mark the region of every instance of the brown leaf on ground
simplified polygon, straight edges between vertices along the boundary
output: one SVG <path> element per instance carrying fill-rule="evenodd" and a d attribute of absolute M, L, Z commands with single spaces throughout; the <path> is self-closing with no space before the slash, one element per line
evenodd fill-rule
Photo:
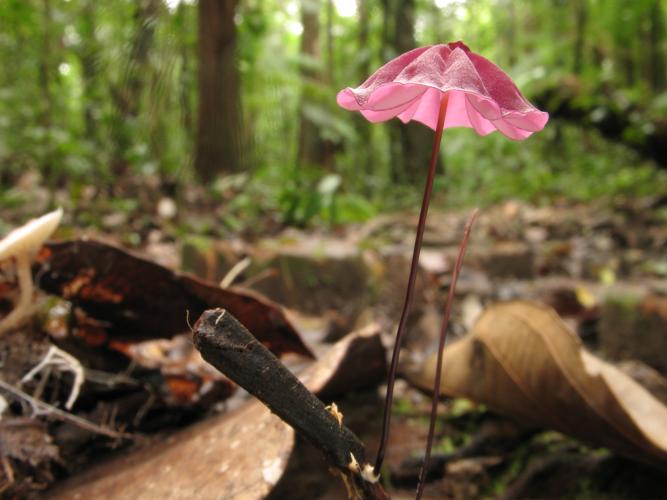
<path fill-rule="evenodd" d="M 257 499 L 264 498 L 283 475 L 294 445 L 294 431 L 254 398 L 234 412 L 217 416 L 179 432 L 144 448 L 123 454 L 115 459 L 99 465 L 61 484 L 51 493 L 50 498 L 84 499 L 129 498 L 212 498 Z M 349 380 L 347 390 L 363 387 L 370 380 L 376 380 L 384 368 L 385 355 L 380 341 L 377 327 L 350 334 L 335 345 L 318 361 L 309 367 L 301 377 L 312 392 L 334 396 L 333 387 L 340 387 L 341 380 Z M 353 376 L 354 366 L 362 368 L 358 377 Z M 380 372 L 370 370 L 369 365 Z"/>
<path fill-rule="evenodd" d="M 550 308 L 532 303 L 518 301 L 489 307 L 468 336 L 445 350 L 441 393 L 452 396 L 466 397 L 487 405 L 498 412 L 526 422 L 554 429 L 597 445 L 608 447 L 622 454 L 647 462 L 663 465 L 667 464 L 667 408 L 621 371 L 584 350 L 579 340 Z M 432 388 L 436 359 L 434 355 L 410 380 L 422 389 Z"/>
<path fill-rule="evenodd" d="M 256 293 L 221 288 L 216 285 L 185 274 L 174 272 L 162 266 L 105 243 L 88 239 L 46 244 L 39 254 L 34 272 L 38 284 L 42 289 L 71 301 L 94 319 L 108 323 L 108 340 L 145 340 L 155 338 L 169 338 L 188 331 L 187 314 L 194 321 L 204 310 L 219 307 L 227 309 L 276 355 L 292 352 L 312 357 L 312 353 L 304 343 L 279 307 Z"/>

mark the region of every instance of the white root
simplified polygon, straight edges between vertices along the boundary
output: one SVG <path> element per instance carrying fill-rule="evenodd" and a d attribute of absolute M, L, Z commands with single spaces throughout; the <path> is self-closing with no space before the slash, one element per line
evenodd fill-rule
<path fill-rule="evenodd" d="M 73 384 L 67 402 L 64 404 L 66 409 L 71 410 L 79 395 L 81 387 L 85 379 L 84 369 L 78 359 L 55 346 L 51 346 L 43 359 L 24 376 L 21 381 L 22 384 L 31 380 L 40 372 L 49 367 L 54 367 L 61 371 L 70 371 L 74 376 Z"/>
<path fill-rule="evenodd" d="M 228 272 L 221 281 L 219 286 L 224 289 L 230 287 L 236 279 L 242 272 L 246 270 L 251 263 L 250 257 L 246 257 L 236 263 Z"/>

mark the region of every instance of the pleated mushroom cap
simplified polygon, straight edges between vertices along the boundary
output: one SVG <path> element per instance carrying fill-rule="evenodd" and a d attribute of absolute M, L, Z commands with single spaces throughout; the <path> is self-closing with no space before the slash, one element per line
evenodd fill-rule
<path fill-rule="evenodd" d="M 401 55 L 385 64 L 357 88 L 345 88 L 336 96 L 339 106 L 352 111 L 358 111 L 371 122 L 381 122 L 397 117 L 405 123 L 414 120 L 436 130 L 440 102 L 443 94 L 449 94 L 444 128 L 461 127 L 473 128 L 479 135 L 486 135 L 497 130 L 512 140 L 522 140 L 543 129 L 549 118 L 548 113 L 539 110 L 526 100 L 508 75 L 493 63 L 472 51 L 461 41 L 418 48 Z"/>

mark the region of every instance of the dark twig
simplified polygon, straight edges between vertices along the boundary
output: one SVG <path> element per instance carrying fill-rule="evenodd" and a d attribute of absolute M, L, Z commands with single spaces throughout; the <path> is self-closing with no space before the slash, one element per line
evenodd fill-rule
<path fill-rule="evenodd" d="M 205 311 L 194 326 L 194 344 L 205 359 L 228 377 L 257 398 L 273 412 L 323 452 L 329 464 L 343 474 L 347 485 L 352 487 L 357 498 L 374 499 L 388 498 L 380 486 L 372 477 L 370 464 L 366 464 L 364 447 L 357 437 L 334 416 L 317 397 L 312 394 L 292 373 L 237 320 L 228 312 L 222 309 Z"/>
<path fill-rule="evenodd" d="M 379 447 L 374 468 L 374 473 L 379 475 L 389 438 L 391 416 L 392 410 L 394 386 L 397 372 L 400 350 L 410 308 L 413 294 L 426 220 L 435 176 L 438 157 L 448 102 L 449 94 L 445 94 L 441 102 L 433 146 L 419 217 L 406 293 L 394 344 L 388 378 L 387 391 L 385 401 L 382 428 Z"/>
<path fill-rule="evenodd" d="M 419 500 L 422 496 L 429 464 L 433 441 L 441 381 L 443 354 L 456 285 L 468 244 L 471 230 L 478 213 L 478 209 L 475 209 L 470 216 L 465 227 L 463 236 L 448 292 L 444 315 L 442 320 L 438 350 L 435 376 L 429 427 L 425 455 L 420 474 L 417 491 L 416 500 Z"/>

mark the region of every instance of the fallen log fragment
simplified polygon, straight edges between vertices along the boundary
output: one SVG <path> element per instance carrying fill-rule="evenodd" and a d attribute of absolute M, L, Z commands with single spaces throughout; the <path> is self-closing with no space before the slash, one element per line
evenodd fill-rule
<path fill-rule="evenodd" d="M 321 451 L 331 467 L 340 473 L 347 486 L 350 498 L 373 499 L 384 499 L 388 497 L 372 473 L 372 466 L 366 462 L 364 446 L 352 431 L 343 425 L 334 408 L 327 407 L 312 393 L 267 349 L 239 322 L 224 308 L 205 311 L 194 326 L 194 344 L 205 359 L 233 381 L 253 395 Z"/>

